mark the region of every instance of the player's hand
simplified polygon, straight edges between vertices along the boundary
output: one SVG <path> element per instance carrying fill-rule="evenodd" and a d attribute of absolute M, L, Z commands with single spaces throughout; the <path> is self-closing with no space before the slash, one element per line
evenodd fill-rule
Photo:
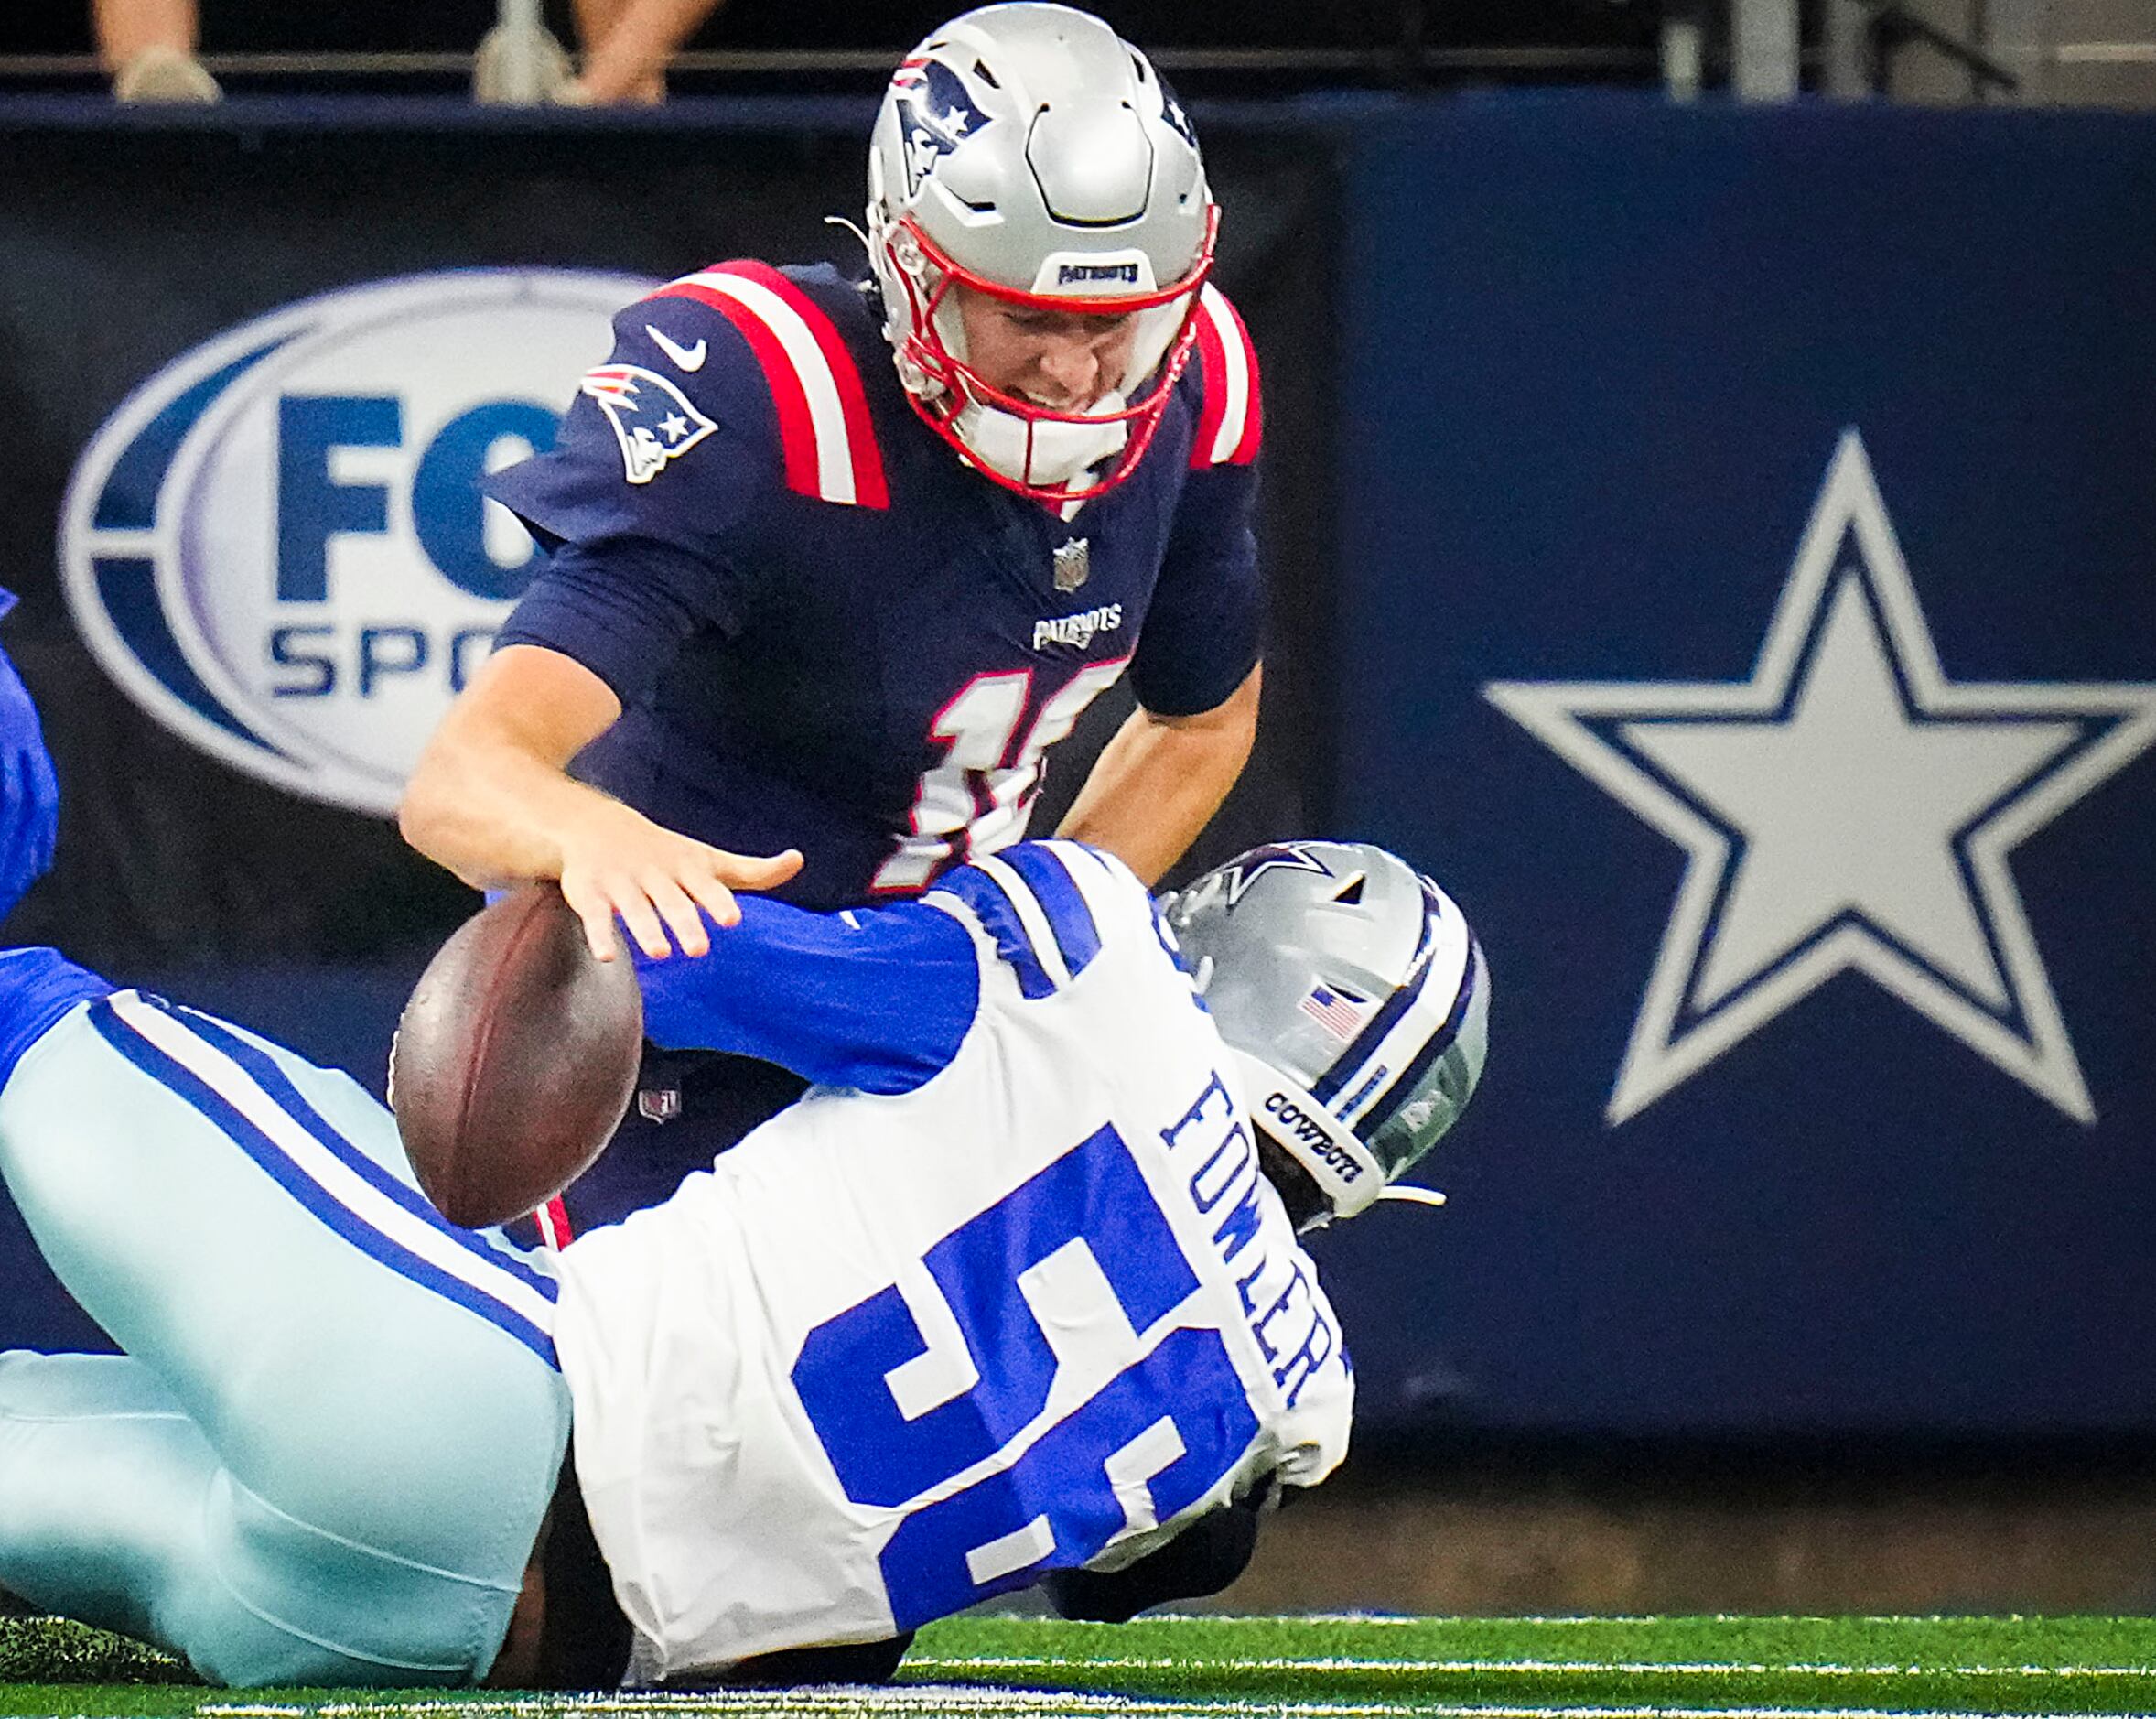
<path fill-rule="evenodd" d="M 59 791 L 52 762 L 45 746 L 36 708 L 4 650 L 0 650 L 0 918 L 4 916 L 51 863 L 58 824 Z M 14 595 L 0 589 L 0 615 L 14 606 Z"/>
<path fill-rule="evenodd" d="M 581 919 L 591 952 L 602 962 L 615 958 L 617 916 L 637 946 L 650 957 L 664 959 L 677 947 L 686 956 L 704 957 L 711 948 L 704 914 L 719 925 L 734 925 L 741 917 L 732 892 L 774 889 L 800 870 L 803 856 L 792 849 L 771 858 L 737 855 L 666 829 L 624 805 L 609 802 L 603 810 L 562 837 L 559 881 L 565 900 Z"/>

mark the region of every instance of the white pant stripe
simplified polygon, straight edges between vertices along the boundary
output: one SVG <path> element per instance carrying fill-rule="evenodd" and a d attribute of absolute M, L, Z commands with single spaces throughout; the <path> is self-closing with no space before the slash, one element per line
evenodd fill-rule
<path fill-rule="evenodd" d="M 295 1167 L 357 1219 L 419 1259 L 505 1307 L 545 1334 L 554 1330 L 554 1305 L 532 1286 L 468 1250 L 447 1234 L 401 1206 L 332 1153 L 228 1055 L 196 1034 L 181 1022 L 128 991 L 110 999 L 114 1012 L 132 1031 L 199 1078 L 264 1135 Z"/>

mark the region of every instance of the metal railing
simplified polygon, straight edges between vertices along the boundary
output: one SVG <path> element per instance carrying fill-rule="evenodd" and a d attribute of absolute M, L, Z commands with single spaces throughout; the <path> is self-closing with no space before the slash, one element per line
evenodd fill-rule
<path fill-rule="evenodd" d="M 1550 45 L 1396 48 L 1396 47 L 1289 49 L 1193 47 L 1150 49 L 1148 57 L 1170 74 L 1199 72 L 1396 76 L 1403 70 L 1441 75 L 1652 75 L 1656 63 L 1653 51 L 1624 47 Z M 471 73 L 477 51 L 372 50 L 249 50 L 205 53 L 199 57 L 205 68 L 220 77 L 430 77 Z M 685 50 L 673 58 L 670 71 L 691 75 L 786 76 L 883 76 L 906 51 L 900 49 Z M 0 79 L 27 80 L 102 76 L 105 69 L 94 53 L 0 54 Z"/>

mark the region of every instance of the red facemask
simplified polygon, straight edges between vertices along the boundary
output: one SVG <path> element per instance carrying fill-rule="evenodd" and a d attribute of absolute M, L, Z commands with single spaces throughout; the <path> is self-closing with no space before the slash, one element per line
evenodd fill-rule
<path fill-rule="evenodd" d="M 1129 477 L 1149 448 L 1196 341 L 1198 295 L 1213 266 L 1219 211 L 1209 207 L 1204 240 L 1190 271 L 1171 285 L 1150 293 L 1108 297 L 1073 297 L 1025 291 L 984 277 L 949 258 L 909 215 L 882 241 L 890 251 L 889 273 L 910 297 L 910 330 L 898 349 L 902 373 L 910 366 L 928 385 L 926 395 L 910 384 L 907 394 L 917 414 L 969 463 L 1000 486 L 1053 506 L 1103 493 Z M 1142 337 L 1135 354 L 1150 367 L 1137 399 L 1108 411 L 1061 411 L 997 388 L 948 347 L 937 318 L 954 286 L 960 284 L 1004 304 L 1055 313 L 1121 316 L 1180 309 L 1155 360 Z M 1051 459 L 1044 443 L 1061 441 L 1066 450 L 1073 432 L 1108 444 L 1099 459 L 1114 462 L 1088 482 L 1068 475 L 1049 479 L 1040 470 Z M 969 442 L 963 429 L 968 407 L 1003 415 L 1018 426 L 1000 459 Z M 902 260 L 907 246 L 918 249 L 917 267 Z M 1119 428 L 1123 433 L 1119 451 L 1111 439 Z"/>

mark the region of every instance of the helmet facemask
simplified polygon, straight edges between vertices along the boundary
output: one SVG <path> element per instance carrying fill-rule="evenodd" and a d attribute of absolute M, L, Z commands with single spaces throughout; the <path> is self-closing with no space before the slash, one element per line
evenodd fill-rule
<path fill-rule="evenodd" d="M 1196 341 L 1198 293 L 1212 265 L 1214 220 L 1209 220 L 1205 245 L 1191 275 L 1163 290 L 1113 297 L 1083 297 L 1012 288 L 968 270 L 943 253 L 909 216 L 872 241 L 882 252 L 879 274 L 896 283 L 906 302 L 904 330 L 896 341 L 899 372 L 918 414 L 963 456 L 1003 486 L 1043 501 L 1061 502 L 1121 482 L 1142 459 L 1156 434 L 1170 394 L 1190 361 Z M 999 388 L 971 363 L 957 288 L 962 286 L 1004 304 L 1043 312 L 1136 318 L 1129 355 L 1119 383 L 1083 408 L 1057 408 Z M 1105 266 L 1058 258 L 1047 259 L 1042 271 Z"/>

